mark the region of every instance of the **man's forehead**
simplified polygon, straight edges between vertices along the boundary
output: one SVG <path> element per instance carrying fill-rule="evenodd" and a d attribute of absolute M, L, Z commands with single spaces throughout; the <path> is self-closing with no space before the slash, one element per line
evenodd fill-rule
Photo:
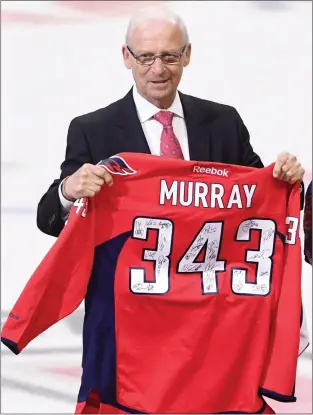
<path fill-rule="evenodd" d="M 142 50 L 151 50 L 160 52 L 162 48 L 167 51 L 173 50 L 174 51 L 184 46 L 184 36 L 181 29 L 178 25 L 172 24 L 167 24 L 163 22 L 159 24 L 147 25 L 143 24 L 134 28 L 131 34 L 131 41 L 132 47 Z"/>

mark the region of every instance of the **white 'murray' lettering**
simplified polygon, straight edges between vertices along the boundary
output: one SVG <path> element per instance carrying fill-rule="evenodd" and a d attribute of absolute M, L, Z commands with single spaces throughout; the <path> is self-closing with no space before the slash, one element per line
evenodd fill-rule
<path fill-rule="evenodd" d="M 179 200 L 181 205 L 184 206 L 189 206 L 192 204 L 193 200 L 193 182 L 189 182 L 181 181 L 180 184 Z"/>
<path fill-rule="evenodd" d="M 214 208 L 216 207 L 215 202 L 216 201 L 218 202 L 218 206 L 219 208 L 223 208 L 224 207 L 223 205 L 222 198 L 224 194 L 224 187 L 220 184 L 212 184 L 211 187 L 211 207 Z"/>
<path fill-rule="evenodd" d="M 165 199 L 170 200 L 171 200 L 172 205 L 177 205 L 178 184 L 179 183 L 175 180 L 169 190 L 168 187 L 167 183 L 165 179 L 161 179 L 160 198 L 160 204 L 163 205 L 165 204 Z"/>
<path fill-rule="evenodd" d="M 243 185 L 243 189 L 245 193 L 247 200 L 247 207 L 251 207 L 252 198 L 256 188 L 256 186 L 255 184 L 250 187 L 250 190 L 248 185 Z"/>
<path fill-rule="evenodd" d="M 197 207 L 201 206 L 200 205 L 200 198 L 203 207 L 208 207 L 207 200 L 206 202 L 206 197 L 208 193 L 208 187 L 206 183 L 196 182 L 195 185 L 195 196 L 194 205 Z"/>
<path fill-rule="evenodd" d="M 239 207 L 237 208 L 242 208 L 242 204 L 240 192 L 239 187 L 239 185 L 234 185 L 232 188 L 231 194 L 229 199 L 227 207 L 228 209 L 233 207 L 234 203 L 235 204 Z"/>
<path fill-rule="evenodd" d="M 245 185 L 234 184 L 231 188 L 230 192 L 225 193 L 224 185 L 217 183 L 208 184 L 203 182 L 181 181 L 174 180 L 170 185 L 165 179 L 161 179 L 160 196 L 159 203 L 162 205 L 169 203 L 174 206 L 180 205 L 186 207 L 192 205 L 196 207 L 228 209 L 235 208 L 242 209 L 251 207 L 256 188 L 255 184 L 251 185 L 243 184 Z"/>

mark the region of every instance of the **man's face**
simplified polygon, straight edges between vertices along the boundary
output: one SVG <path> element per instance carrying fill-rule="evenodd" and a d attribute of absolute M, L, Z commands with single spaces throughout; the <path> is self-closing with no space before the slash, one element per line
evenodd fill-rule
<path fill-rule="evenodd" d="M 130 38 L 130 44 L 123 46 L 123 54 L 125 66 L 132 71 L 133 77 L 139 93 L 149 101 L 158 106 L 166 108 L 170 106 L 175 96 L 177 88 L 183 72 L 183 68 L 189 64 L 190 58 L 191 46 L 185 44 L 184 36 L 180 27 L 176 24 L 169 22 L 152 22 L 148 22 L 139 24 L 132 30 Z M 166 64 L 158 57 L 151 66 L 146 66 L 136 62 L 136 60 L 127 48 L 128 46 L 135 55 L 147 57 L 159 53 L 170 55 L 172 54 L 179 55 L 185 46 L 185 50 L 179 62 L 174 64 Z"/>

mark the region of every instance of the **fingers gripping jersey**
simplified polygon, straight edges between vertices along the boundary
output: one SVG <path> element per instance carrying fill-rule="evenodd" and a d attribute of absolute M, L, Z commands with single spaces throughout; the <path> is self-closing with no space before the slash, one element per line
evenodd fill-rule
<path fill-rule="evenodd" d="M 2 341 L 17 355 L 31 340 L 73 311 L 85 299 L 85 315 L 83 337 L 83 370 L 76 413 L 122 413 L 126 412 L 167 413 L 261 412 L 264 404 L 261 394 L 285 401 L 293 401 L 298 351 L 301 310 L 301 256 L 299 234 L 299 184 L 292 186 L 272 178 L 273 165 L 263 169 L 209 163 L 167 159 L 149 155 L 125 153 L 99 163 L 115 177 L 113 187 L 104 187 L 95 198 L 75 201 L 66 226 L 60 236 L 34 273 L 14 306 L 2 330 Z"/>

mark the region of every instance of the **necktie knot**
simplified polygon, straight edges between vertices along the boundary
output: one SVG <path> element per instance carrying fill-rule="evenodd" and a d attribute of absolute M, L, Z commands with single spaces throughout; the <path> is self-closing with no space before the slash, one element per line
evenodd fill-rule
<path fill-rule="evenodd" d="M 164 127 L 172 126 L 172 122 L 174 114 L 172 112 L 168 111 L 160 111 L 153 116 L 153 117 L 155 120 L 160 122 L 163 126 Z"/>

